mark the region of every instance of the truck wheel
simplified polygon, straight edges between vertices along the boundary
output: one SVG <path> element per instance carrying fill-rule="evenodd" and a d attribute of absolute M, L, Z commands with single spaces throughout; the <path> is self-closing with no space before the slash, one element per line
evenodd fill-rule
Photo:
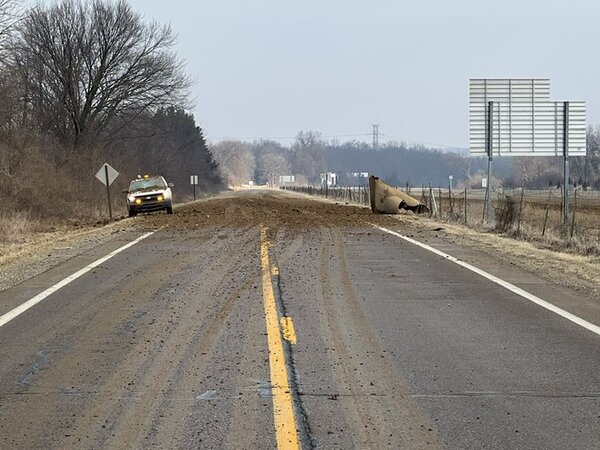
<path fill-rule="evenodd" d="M 172 205 L 168 205 L 170 206 L 167 206 L 166 210 L 167 214 L 173 214 L 173 209 Z"/>
<path fill-rule="evenodd" d="M 128 213 L 129 217 L 133 217 L 136 216 L 137 213 L 136 212 L 134 209 L 130 209 L 129 211 L 128 209 Z"/>

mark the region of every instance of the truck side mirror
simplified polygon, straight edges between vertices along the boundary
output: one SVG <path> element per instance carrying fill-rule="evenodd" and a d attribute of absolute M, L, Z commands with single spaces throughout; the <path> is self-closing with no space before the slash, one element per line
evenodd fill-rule
<path fill-rule="evenodd" d="M 174 183 L 168 183 L 168 187 L 174 187 L 175 186 Z"/>

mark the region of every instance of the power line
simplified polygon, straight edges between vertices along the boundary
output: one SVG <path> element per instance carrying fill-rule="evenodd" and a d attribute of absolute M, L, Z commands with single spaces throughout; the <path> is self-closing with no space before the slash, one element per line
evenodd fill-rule
<path fill-rule="evenodd" d="M 276 139 L 287 140 L 296 139 L 297 135 L 293 136 L 213 136 L 215 137 L 206 136 L 205 135 L 206 139 L 217 140 L 227 140 L 225 139 L 234 140 L 278 140 Z M 346 134 L 324 135 L 320 136 L 323 138 L 356 137 L 367 136 L 371 136 L 371 133 L 362 133 L 360 134 Z"/>
<path fill-rule="evenodd" d="M 408 143 L 419 144 L 424 146 L 433 147 L 450 148 L 454 148 L 464 150 L 468 150 L 468 147 L 460 146 L 461 145 L 444 144 L 429 142 L 405 138 L 400 138 L 400 139 L 381 133 L 381 135 L 386 136 L 390 140 L 398 142 L 403 142 Z"/>
<path fill-rule="evenodd" d="M 327 135 L 321 135 L 322 138 L 327 139 L 349 137 L 361 137 L 372 136 L 373 148 L 379 148 L 379 138 L 384 137 L 389 141 L 393 141 L 402 143 L 406 143 L 420 145 L 427 147 L 452 148 L 463 150 L 468 150 L 468 148 L 460 145 L 446 144 L 429 142 L 406 138 L 397 138 L 381 132 L 379 130 L 379 124 L 372 124 L 373 131 L 369 133 L 337 134 Z M 289 140 L 293 140 L 297 138 L 297 134 L 293 136 L 213 136 L 215 137 L 205 136 L 206 140 Z"/>

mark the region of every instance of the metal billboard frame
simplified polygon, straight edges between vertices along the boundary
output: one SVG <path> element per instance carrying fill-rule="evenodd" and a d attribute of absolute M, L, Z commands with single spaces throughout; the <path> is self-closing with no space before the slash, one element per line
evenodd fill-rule
<path fill-rule="evenodd" d="M 564 160 L 563 205 L 563 222 L 568 223 L 568 181 L 569 173 L 568 156 L 586 156 L 586 111 L 585 102 L 560 102 L 550 100 L 550 80 L 546 78 L 487 79 L 475 78 L 469 82 L 469 141 L 471 154 L 488 156 L 488 183 L 486 191 L 487 222 L 491 223 L 492 206 L 491 197 L 492 162 L 494 154 L 508 156 L 558 156 L 562 153 Z"/>
<path fill-rule="evenodd" d="M 513 104 L 493 101 L 492 120 L 493 135 L 492 150 L 495 156 L 562 156 L 565 146 L 565 107 L 568 107 L 568 150 L 570 156 L 584 156 L 586 152 L 586 126 L 585 122 L 586 106 L 584 102 L 539 101 L 534 104 Z M 490 102 L 484 106 L 473 106 L 470 115 L 470 154 L 488 154 L 487 143 L 487 111 Z"/>

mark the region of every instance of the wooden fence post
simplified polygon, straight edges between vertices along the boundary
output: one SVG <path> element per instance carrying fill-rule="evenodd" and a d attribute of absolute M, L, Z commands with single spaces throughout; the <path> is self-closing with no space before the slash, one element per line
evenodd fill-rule
<path fill-rule="evenodd" d="M 542 238 L 545 234 L 547 224 L 549 212 L 549 205 L 551 200 L 552 192 L 553 191 L 549 191 L 548 201 L 547 201 L 545 209 L 545 215 L 544 220 L 542 234 Z"/>
<path fill-rule="evenodd" d="M 523 207 L 524 195 L 524 188 L 521 188 L 520 206 L 519 211 L 518 223 L 517 234 L 521 234 L 520 233 L 522 218 Z"/>
<path fill-rule="evenodd" d="M 574 200 L 572 217 L 572 221 L 570 231 L 570 238 L 572 239 L 574 232 L 576 220 L 577 200 L 577 189 L 575 189 L 574 192 Z"/>
<path fill-rule="evenodd" d="M 467 188 L 465 185 L 464 192 L 464 213 L 465 225 L 469 226 L 468 225 L 467 206 L 468 202 L 467 201 Z"/>

